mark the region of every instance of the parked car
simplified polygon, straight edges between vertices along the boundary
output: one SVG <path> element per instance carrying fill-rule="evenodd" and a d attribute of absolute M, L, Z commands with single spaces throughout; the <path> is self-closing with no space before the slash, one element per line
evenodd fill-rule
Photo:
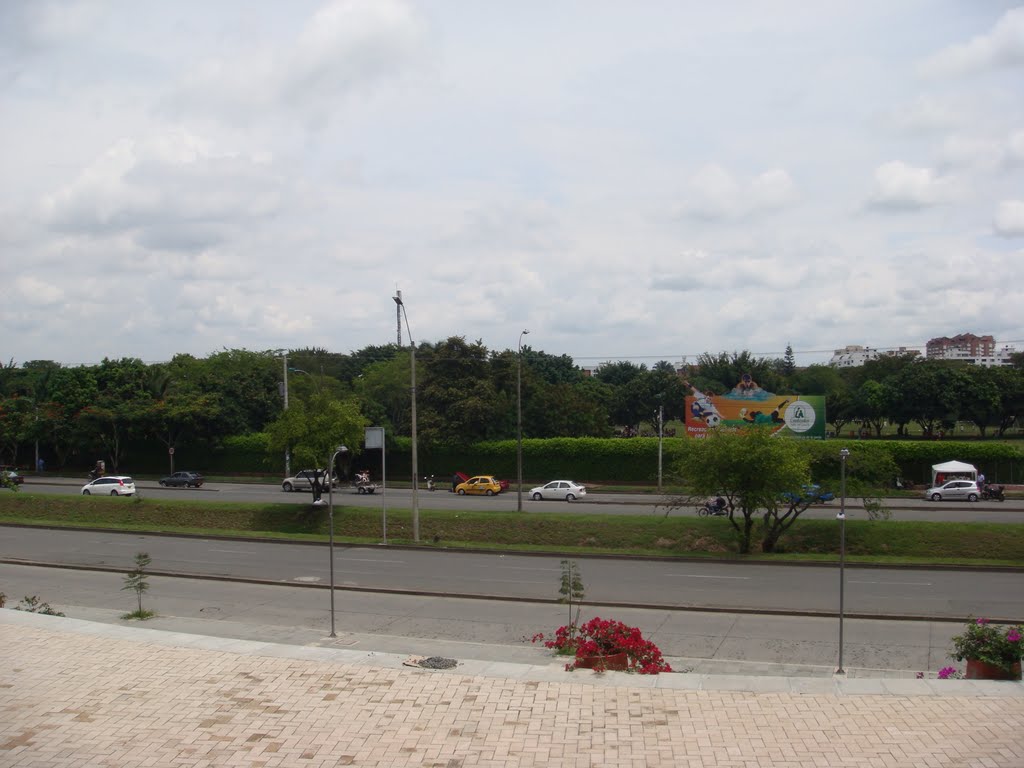
<path fill-rule="evenodd" d="M 315 478 L 325 490 L 327 487 L 327 474 L 326 470 L 316 469 L 307 469 L 297 473 L 293 477 L 285 478 L 282 484 L 282 489 L 287 492 L 298 491 L 312 491 Z M 332 484 L 337 488 L 337 477 L 332 477 Z"/>
<path fill-rule="evenodd" d="M 81 495 L 89 495 L 132 496 L 136 491 L 135 481 L 129 476 L 110 475 L 95 479 L 85 485 L 81 490 Z"/>
<path fill-rule="evenodd" d="M 972 480 L 950 480 L 942 485 L 927 489 L 924 493 L 924 498 L 931 501 L 952 500 L 966 500 L 972 502 L 979 501 L 980 491 L 976 482 Z"/>
<path fill-rule="evenodd" d="M 455 491 L 460 495 L 482 495 L 491 496 L 499 494 L 503 489 L 498 480 L 492 476 L 475 476 L 466 481 L 457 485 Z"/>
<path fill-rule="evenodd" d="M 586 487 L 571 480 L 556 480 L 550 482 L 543 486 L 536 487 L 530 490 L 530 497 L 535 500 L 550 499 L 563 499 L 567 501 L 572 501 L 578 498 L 586 495 Z"/>
<path fill-rule="evenodd" d="M 0 466 L 0 472 L 7 478 L 10 483 L 17 484 L 24 484 L 25 480 L 24 476 L 19 472 L 18 472 L 16 467 L 10 466 Z"/>
<path fill-rule="evenodd" d="M 784 501 L 790 504 L 819 503 L 824 503 L 834 500 L 835 496 L 831 491 L 823 491 L 820 485 L 816 484 L 802 485 L 800 493 L 792 492 L 784 492 L 781 496 Z"/>
<path fill-rule="evenodd" d="M 167 477 L 162 478 L 159 482 L 160 486 L 171 487 L 193 487 L 197 488 L 202 486 L 204 482 L 204 478 L 200 473 L 188 471 L 177 471 Z"/>

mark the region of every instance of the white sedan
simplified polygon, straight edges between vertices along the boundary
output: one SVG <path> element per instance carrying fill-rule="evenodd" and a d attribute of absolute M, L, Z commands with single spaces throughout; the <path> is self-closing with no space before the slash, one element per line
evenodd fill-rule
<path fill-rule="evenodd" d="M 578 498 L 586 495 L 586 487 L 571 480 L 556 480 L 550 482 L 543 486 L 533 488 L 530 492 L 531 498 L 535 500 L 550 499 L 563 499 L 567 501 L 572 501 Z"/>

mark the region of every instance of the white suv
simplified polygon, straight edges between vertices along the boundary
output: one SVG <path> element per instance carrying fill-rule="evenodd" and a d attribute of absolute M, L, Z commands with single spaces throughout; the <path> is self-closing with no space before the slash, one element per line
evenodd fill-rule
<path fill-rule="evenodd" d="M 111 475 L 98 478 L 85 485 L 81 490 L 82 495 L 89 495 L 93 494 L 117 496 L 133 496 L 136 491 L 135 483 L 132 477 Z"/>
<path fill-rule="evenodd" d="M 314 478 L 318 480 L 322 488 L 326 490 L 327 486 L 326 471 L 318 469 L 316 470 L 302 470 L 292 477 L 286 478 L 282 483 L 282 489 L 287 492 L 299 490 L 304 491 L 312 491 Z M 337 477 L 332 478 L 334 487 L 337 487 Z"/>

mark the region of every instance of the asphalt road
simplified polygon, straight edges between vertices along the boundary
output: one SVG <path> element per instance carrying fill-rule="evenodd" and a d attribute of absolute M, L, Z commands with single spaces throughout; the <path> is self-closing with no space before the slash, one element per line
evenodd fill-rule
<path fill-rule="evenodd" d="M 355 650 L 538 664 L 559 663 L 551 653 L 529 639 L 539 632 L 549 635 L 568 620 L 565 605 L 336 591 L 336 639 L 327 636 L 332 624 L 328 590 L 322 589 L 153 576 L 143 604 L 158 615 L 141 625 L 148 629 L 287 644 L 349 648 Z M 601 616 L 621 620 L 639 628 L 660 647 L 675 669 L 710 673 L 830 676 L 837 662 L 839 622 L 836 618 L 700 612 L 634 608 L 610 608 L 585 603 L 580 620 Z M 865 670 L 864 676 L 879 677 L 898 669 L 910 677 L 916 670 L 933 672 L 950 663 L 951 637 L 962 629 L 960 622 L 845 619 L 845 670 L 856 676 L 858 667 Z M 122 574 L 0 564 L 0 590 L 8 594 L 8 608 L 14 608 L 22 596 L 33 595 L 70 617 L 114 624 L 123 623 L 119 616 L 135 608 L 136 594 L 123 590 Z"/>
<path fill-rule="evenodd" d="M 885 500 L 895 520 L 953 522 L 1024 523 L 1024 500 L 1011 500 L 1004 502 L 937 502 L 903 498 Z M 209 483 L 198 489 L 162 488 L 154 481 L 137 482 L 139 493 L 147 497 L 245 502 L 311 504 L 311 494 L 303 492 L 285 493 L 277 485 Z M 590 493 L 584 499 L 569 503 L 562 501 L 532 501 L 524 491 L 523 508 L 525 512 L 584 512 L 589 514 L 638 515 L 665 515 L 664 498 L 648 494 Z M 420 510 L 456 510 L 460 509 L 516 511 L 517 496 L 514 490 L 495 497 L 462 497 L 441 489 L 431 493 L 422 489 L 417 493 Z M 373 495 L 360 495 L 348 487 L 334 489 L 334 504 L 378 508 L 411 508 L 411 490 L 407 488 L 381 488 Z M 77 495 L 87 480 L 74 478 L 48 478 L 46 483 L 29 477 L 23 487 L 23 492 Z M 813 519 L 833 519 L 839 510 L 841 503 L 837 500 L 828 504 L 810 508 L 803 515 Z M 845 500 L 848 519 L 864 518 L 865 514 L 860 498 Z M 670 513 L 674 515 L 694 515 L 695 508 L 684 508 Z"/>
<path fill-rule="evenodd" d="M 742 563 L 647 560 L 574 557 L 579 564 L 589 604 L 744 612 L 770 611 L 795 614 L 830 615 L 838 612 L 840 572 L 837 566 L 761 565 Z M 130 569 L 135 552 L 145 551 L 152 557 L 151 571 L 160 574 L 246 580 L 271 584 L 330 584 L 330 552 L 327 545 L 195 538 L 86 531 L 68 531 L 2 526 L 0 530 L 0 562 L 57 565 L 80 568 Z M 560 580 L 560 556 L 521 555 L 336 545 L 334 549 L 334 584 L 345 589 L 433 595 L 545 601 L 557 600 Z M 1024 620 L 1024 580 L 1020 573 L 955 569 L 864 568 L 848 565 L 844 570 L 846 615 L 872 617 L 963 617 L 969 615 Z"/>

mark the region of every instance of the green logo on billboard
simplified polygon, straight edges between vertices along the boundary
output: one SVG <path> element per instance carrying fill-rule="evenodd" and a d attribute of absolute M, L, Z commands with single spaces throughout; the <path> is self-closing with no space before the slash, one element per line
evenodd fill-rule
<path fill-rule="evenodd" d="M 813 407 L 805 401 L 801 400 L 796 400 L 786 409 L 784 420 L 787 427 L 794 433 L 805 433 L 812 429 L 816 419 L 816 415 Z"/>

